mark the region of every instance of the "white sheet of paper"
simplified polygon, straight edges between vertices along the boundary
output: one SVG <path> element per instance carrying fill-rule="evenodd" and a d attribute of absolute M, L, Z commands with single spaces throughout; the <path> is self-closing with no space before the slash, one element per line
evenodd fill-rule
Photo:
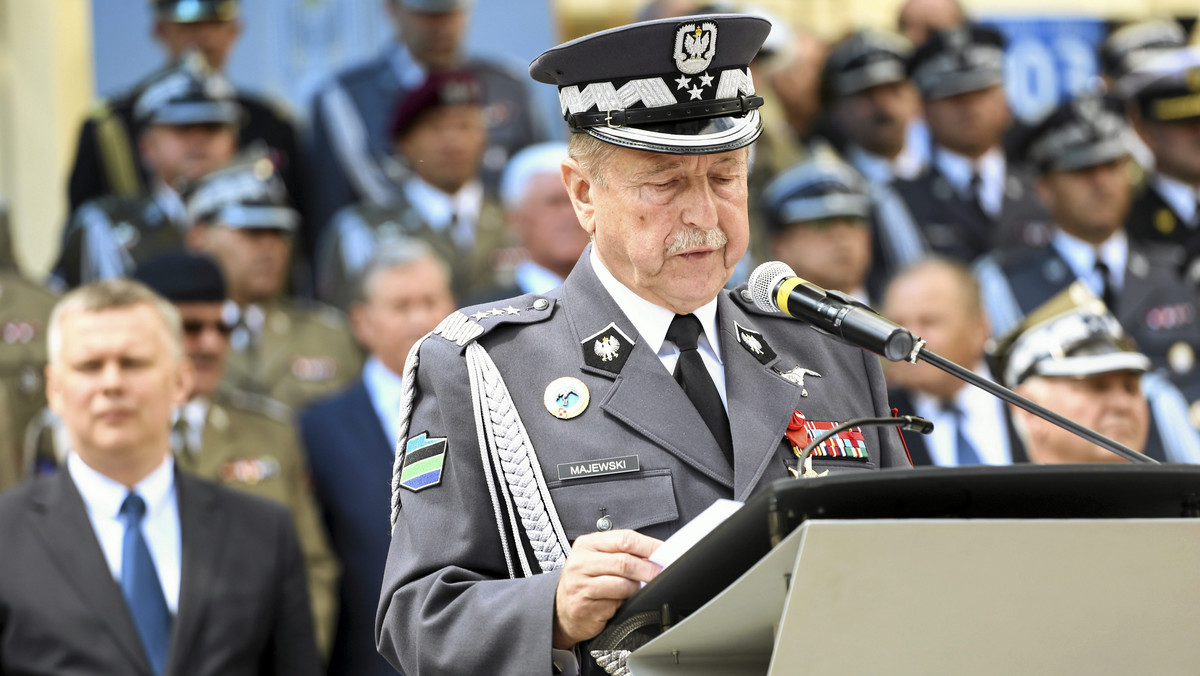
<path fill-rule="evenodd" d="M 650 556 L 650 560 L 664 568 L 679 558 L 689 549 L 741 507 L 743 503 L 735 500 L 719 499 L 671 536 Z"/>

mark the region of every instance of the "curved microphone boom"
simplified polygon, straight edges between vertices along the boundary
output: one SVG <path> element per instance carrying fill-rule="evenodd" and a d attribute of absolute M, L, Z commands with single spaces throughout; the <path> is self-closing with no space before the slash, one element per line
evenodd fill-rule
<path fill-rule="evenodd" d="M 760 264 L 749 277 L 749 287 L 755 304 L 759 309 L 769 312 L 781 312 L 790 316 L 806 320 L 819 330 L 850 344 L 879 354 L 891 361 L 902 361 L 910 358 L 915 342 L 911 333 L 903 327 L 883 317 L 864 304 L 847 295 L 837 291 L 827 291 L 797 276 L 789 266 L 781 262 L 775 261 Z"/>

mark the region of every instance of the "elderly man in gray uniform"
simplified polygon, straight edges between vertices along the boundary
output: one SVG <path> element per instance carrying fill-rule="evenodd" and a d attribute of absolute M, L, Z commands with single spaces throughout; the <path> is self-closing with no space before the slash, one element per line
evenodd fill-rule
<path fill-rule="evenodd" d="M 454 313 L 410 352 L 406 367 L 392 510 L 393 534 L 376 625 L 378 649 L 402 673 L 601 673 L 586 642 L 600 632 L 622 602 L 660 569 L 647 559 L 664 539 L 721 497 L 742 500 L 787 473 L 796 456 L 784 436 L 791 421 L 810 427 L 889 411 L 878 358 L 754 306 L 746 289 L 722 290 L 748 246 L 747 188 L 748 147 L 760 133 L 759 105 L 747 66 L 771 28 L 766 20 L 740 15 L 705 15 L 635 24 L 583 37 L 543 53 L 529 68 L 535 80 L 558 85 L 563 111 L 574 132 L 562 174 L 582 226 L 594 239 L 562 286 L 547 294 L 519 297 Z M 895 432 L 866 427 L 837 449 L 823 449 L 813 465 L 817 471 L 860 472 L 909 464 Z"/>

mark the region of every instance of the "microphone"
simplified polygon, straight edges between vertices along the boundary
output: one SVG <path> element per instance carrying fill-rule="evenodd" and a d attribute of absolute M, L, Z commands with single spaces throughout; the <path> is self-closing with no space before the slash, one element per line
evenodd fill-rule
<path fill-rule="evenodd" d="M 801 278 L 785 263 L 774 261 L 760 264 L 750 276 L 748 284 L 755 304 L 759 309 L 769 312 L 781 312 L 789 316 L 807 320 L 818 330 L 851 345 L 877 353 L 891 361 L 902 361 L 910 358 L 916 340 L 908 330 L 876 313 L 870 307 L 843 293 L 836 291 L 828 291 Z"/>

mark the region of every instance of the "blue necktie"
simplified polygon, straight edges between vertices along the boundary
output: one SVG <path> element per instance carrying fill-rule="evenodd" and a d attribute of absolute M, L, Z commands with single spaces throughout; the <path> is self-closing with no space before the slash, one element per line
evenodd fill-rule
<path fill-rule="evenodd" d="M 955 440 L 956 462 L 957 466 L 980 465 L 984 463 L 974 445 L 969 439 L 965 432 L 966 420 L 963 411 L 953 404 L 948 411 L 954 419 L 955 427 Z"/>
<path fill-rule="evenodd" d="M 130 492 L 120 508 L 120 515 L 125 527 L 122 549 L 122 569 L 120 586 L 133 618 L 135 626 L 155 674 L 161 675 L 165 669 L 169 646 L 172 620 L 154 564 L 141 529 L 141 524 L 146 512 L 145 501 L 135 493 Z"/>

